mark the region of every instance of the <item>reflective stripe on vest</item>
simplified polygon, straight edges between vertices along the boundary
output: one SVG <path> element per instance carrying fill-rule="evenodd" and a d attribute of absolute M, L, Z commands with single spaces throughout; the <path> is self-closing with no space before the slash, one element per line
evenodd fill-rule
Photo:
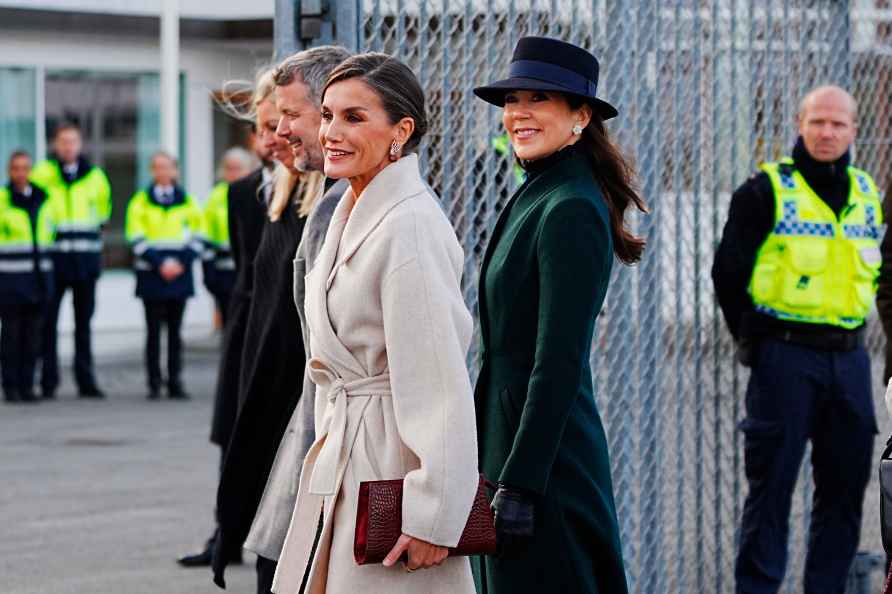
<path fill-rule="evenodd" d="M 228 194 L 229 184 L 220 181 L 213 189 L 204 208 L 205 233 L 210 244 L 217 248 L 228 248 L 230 244 L 228 221 Z"/>
<path fill-rule="evenodd" d="M 53 242 L 57 226 L 58 210 L 58 203 L 52 202 L 48 197 L 40 204 L 36 214 L 36 220 L 32 221 L 31 214 L 26 210 L 16 205 L 12 200 L 10 193 L 6 187 L 0 187 L 0 254 L 7 253 L 28 253 L 33 252 L 35 244 L 39 250 L 43 251 L 49 249 Z"/>
<path fill-rule="evenodd" d="M 838 218 L 829 206 L 809 187 L 801 174 L 792 167 L 792 160 L 786 159 L 781 162 L 764 164 L 760 168 L 769 176 L 775 197 L 775 226 L 759 250 L 749 287 L 757 311 L 776 318 L 796 322 L 826 324 L 851 329 L 861 325 L 872 307 L 881 260 L 878 244 L 883 213 L 875 183 L 866 173 L 853 167 L 849 167 L 850 191 L 848 202 Z"/>
<path fill-rule="evenodd" d="M 0 257 L 0 273 L 26 273 L 34 271 L 34 259 L 5 260 Z M 39 261 L 41 271 L 51 271 L 53 267 L 51 260 L 47 258 L 41 258 Z"/>
<path fill-rule="evenodd" d="M 204 250 L 202 213 L 191 196 L 186 194 L 182 202 L 170 205 L 162 206 L 152 201 L 146 191 L 138 191 L 131 200 L 128 206 L 126 221 L 126 237 L 132 248 L 135 256 L 134 267 L 138 270 L 151 270 L 152 266 L 145 260 L 145 255 L 148 250 L 156 250 L 175 253 L 189 251 L 199 254 Z"/>

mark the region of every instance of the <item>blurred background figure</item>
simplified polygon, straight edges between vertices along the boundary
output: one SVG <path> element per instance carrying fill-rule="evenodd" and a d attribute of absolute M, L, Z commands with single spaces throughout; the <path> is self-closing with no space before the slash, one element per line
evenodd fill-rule
<path fill-rule="evenodd" d="M 159 399 L 162 382 L 160 363 L 160 335 L 162 325 L 166 326 L 168 341 L 168 371 L 167 382 L 168 394 L 171 399 L 189 399 L 181 381 L 182 357 L 181 325 L 187 299 L 194 294 L 192 271 L 192 260 L 202 252 L 201 240 L 203 224 L 201 211 L 193 199 L 177 183 L 178 172 L 176 158 L 164 152 L 157 152 L 151 159 L 152 186 L 135 194 L 131 200 L 127 210 L 126 233 L 135 257 L 134 266 L 137 278 L 136 293 L 144 302 L 147 331 L 145 358 L 149 389 L 148 398 L 153 401 Z"/>
<path fill-rule="evenodd" d="M 213 296 L 224 327 L 227 319 L 228 305 L 236 277 L 236 265 L 232 256 L 228 218 L 228 200 L 230 184 L 248 175 L 255 162 L 250 153 L 242 147 L 232 147 L 226 151 L 221 162 L 219 176 L 221 180 L 213 189 L 204 208 L 204 227 L 205 237 L 208 247 L 203 263 L 204 285 Z"/>
<path fill-rule="evenodd" d="M 52 262 L 48 254 L 53 239 L 58 213 L 54 208 L 58 203 L 50 201 L 43 190 L 29 181 L 32 163 L 30 155 L 23 151 L 14 151 L 8 162 L 9 183 L 0 189 L 0 316 L 2 323 L 0 334 L 0 364 L 4 397 L 7 402 L 37 402 L 34 385 L 36 363 L 39 352 L 42 320 L 47 301 L 53 290 Z"/>
<path fill-rule="evenodd" d="M 67 289 L 72 290 L 75 322 L 75 345 L 74 370 L 80 398 L 105 398 L 96 381 L 92 354 L 91 323 L 95 307 L 96 284 L 101 272 L 101 229 L 111 215 L 111 188 L 103 170 L 91 164 L 82 153 L 81 131 L 75 124 L 63 123 L 56 128 L 53 140 L 53 152 L 49 158 L 37 164 L 31 174 L 31 180 L 62 205 L 53 252 L 54 264 L 54 289 L 49 301 L 43 338 L 41 384 L 44 398 L 54 398 L 60 381 L 57 348 L 57 327 L 61 302 Z"/>

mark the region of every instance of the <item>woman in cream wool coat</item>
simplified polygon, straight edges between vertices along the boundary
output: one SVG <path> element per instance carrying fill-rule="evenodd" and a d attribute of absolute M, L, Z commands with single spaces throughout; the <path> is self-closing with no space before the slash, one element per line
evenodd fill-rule
<path fill-rule="evenodd" d="M 316 386 L 316 440 L 304 461 L 295 509 L 272 589 L 278 594 L 298 594 L 306 571 L 306 594 L 362 592 L 366 594 L 473 594 L 474 587 L 468 558 L 447 556 L 447 548 L 456 545 L 466 523 L 478 483 L 475 417 L 471 387 L 465 363 L 472 332 L 472 318 L 463 302 L 460 286 L 464 255 L 437 199 L 420 175 L 416 154 L 408 154 L 418 143 L 426 128 L 423 92 L 409 68 L 384 54 L 363 54 L 348 59 L 333 71 L 323 92 L 321 136 L 327 176 L 351 181 L 332 217 L 323 247 L 307 276 L 305 307 L 313 357 L 307 362 L 310 376 Z M 404 478 L 401 538 L 383 565 L 357 566 L 352 555 L 360 481 Z M 313 547 L 322 513 L 318 544 Z M 398 561 L 405 552 L 408 562 Z"/>

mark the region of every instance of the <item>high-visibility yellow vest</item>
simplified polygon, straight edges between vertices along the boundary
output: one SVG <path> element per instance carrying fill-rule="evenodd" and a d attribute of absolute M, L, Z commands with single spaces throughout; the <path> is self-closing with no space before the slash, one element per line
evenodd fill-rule
<path fill-rule="evenodd" d="M 850 190 L 848 201 L 838 218 L 831 208 L 809 187 L 804 178 L 793 166 L 792 159 L 787 158 L 778 163 L 766 163 L 760 167 L 770 178 L 775 198 L 775 226 L 759 250 L 748 289 L 757 311 L 787 321 L 830 325 L 851 329 L 862 325 L 873 304 L 881 261 L 879 237 L 883 214 L 876 184 L 866 172 L 849 166 Z"/>
<path fill-rule="evenodd" d="M 193 294 L 192 261 L 204 252 L 203 213 L 193 198 L 177 186 L 172 202 L 162 204 L 155 199 L 151 189 L 139 191 L 132 197 L 128 205 L 126 220 L 126 239 L 132 246 L 137 280 L 136 296 L 146 299 L 185 299 Z M 164 262 L 171 257 L 185 266 L 184 274 L 169 282 L 163 280 L 159 273 Z"/>
<path fill-rule="evenodd" d="M 10 187 L 0 187 L 0 306 L 11 305 L 33 305 L 45 302 L 53 292 L 53 261 L 47 252 L 54 239 L 56 222 L 59 216 L 58 204 L 46 196 L 43 191 L 32 184 L 32 195 L 25 201 L 15 199 Z"/>
<path fill-rule="evenodd" d="M 139 261 L 148 250 L 163 252 L 190 251 L 193 256 L 201 254 L 204 248 L 204 226 L 202 212 L 193 198 L 187 194 L 179 195 L 171 204 L 165 205 L 160 204 L 150 197 L 150 191 L 142 190 L 133 195 L 128 205 L 126 220 L 126 239 L 133 247 L 134 254 L 137 258 L 135 265 L 137 269 L 142 269 L 147 263 Z"/>
<path fill-rule="evenodd" d="M 230 249 L 230 242 L 228 222 L 228 194 L 229 184 L 225 182 L 220 182 L 213 189 L 204 208 L 204 231 L 209 247 L 208 259 L 212 261 L 214 267 L 223 270 L 234 270 L 235 266 Z"/>
<path fill-rule="evenodd" d="M 29 273 L 34 271 L 35 262 L 39 263 L 40 268 L 45 271 L 52 269 L 52 262 L 45 254 L 53 242 L 58 218 L 61 214 L 56 204 L 35 189 L 30 200 L 42 200 L 38 207 L 36 221 L 32 221 L 29 211 L 14 203 L 9 187 L 0 187 L 0 279 L 7 279 L 6 282 L 12 282 L 3 274 Z M 39 258 L 34 258 L 35 250 L 40 254 Z"/>
<path fill-rule="evenodd" d="M 70 185 L 65 181 L 60 164 L 55 159 L 41 161 L 33 167 L 30 178 L 32 182 L 42 187 L 52 200 L 58 201 L 62 219 L 58 223 L 55 252 L 88 252 L 99 253 L 102 248 L 99 228 L 110 218 L 112 205 L 110 186 L 107 177 L 99 167 L 93 166 L 81 177 L 73 181 Z"/>

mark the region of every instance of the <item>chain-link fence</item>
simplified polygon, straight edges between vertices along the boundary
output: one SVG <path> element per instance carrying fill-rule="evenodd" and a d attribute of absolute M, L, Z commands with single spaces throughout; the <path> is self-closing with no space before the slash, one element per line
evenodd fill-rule
<path fill-rule="evenodd" d="M 737 526 L 746 489 L 742 468 L 742 442 L 736 426 L 741 417 L 747 371 L 735 363 L 732 344 L 714 298 L 709 272 L 732 192 L 764 161 L 790 152 L 795 139 L 798 102 L 811 86 L 832 82 L 850 89 L 862 105 L 855 163 L 873 174 L 882 189 L 888 187 L 892 128 L 892 11 L 889 0 L 483 0 L 339 0 L 333 3 L 335 40 L 353 50 L 382 50 L 410 63 L 427 92 L 431 129 L 421 149 L 424 172 L 441 199 L 466 250 L 466 297 L 475 312 L 477 274 L 489 234 L 516 181 L 508 158 L 493 148 L 492 139 L 502 133 L 499 111 L 474 98 L 471 88 L 505 75 L 515 40 L 530 33 L 558 37 L 592 50 L 602 62 L 601 95 L 619 107 L 621 116 L 610 122 L 610 131 L 634 160 L 652 213 L 634 222 L 649 242 L 645 259 L 634 269 L 617 266 L 592 353 L 598 403 L 608 429 L 619 516 L 632 591 L 642 594 L 732 592 Z M 784 592 L 800 592 L 811 501 L 810 469 L 806 457 L 791 519 L 789 567 Z M 874 319 L 869 322 L 868 343 L 874 363 L 875 393 L 882 432 L 889 428 L 880 404 L 883 334 Z M 866 498 L 862 550 L 880 552 L 875 483 Z"/>

